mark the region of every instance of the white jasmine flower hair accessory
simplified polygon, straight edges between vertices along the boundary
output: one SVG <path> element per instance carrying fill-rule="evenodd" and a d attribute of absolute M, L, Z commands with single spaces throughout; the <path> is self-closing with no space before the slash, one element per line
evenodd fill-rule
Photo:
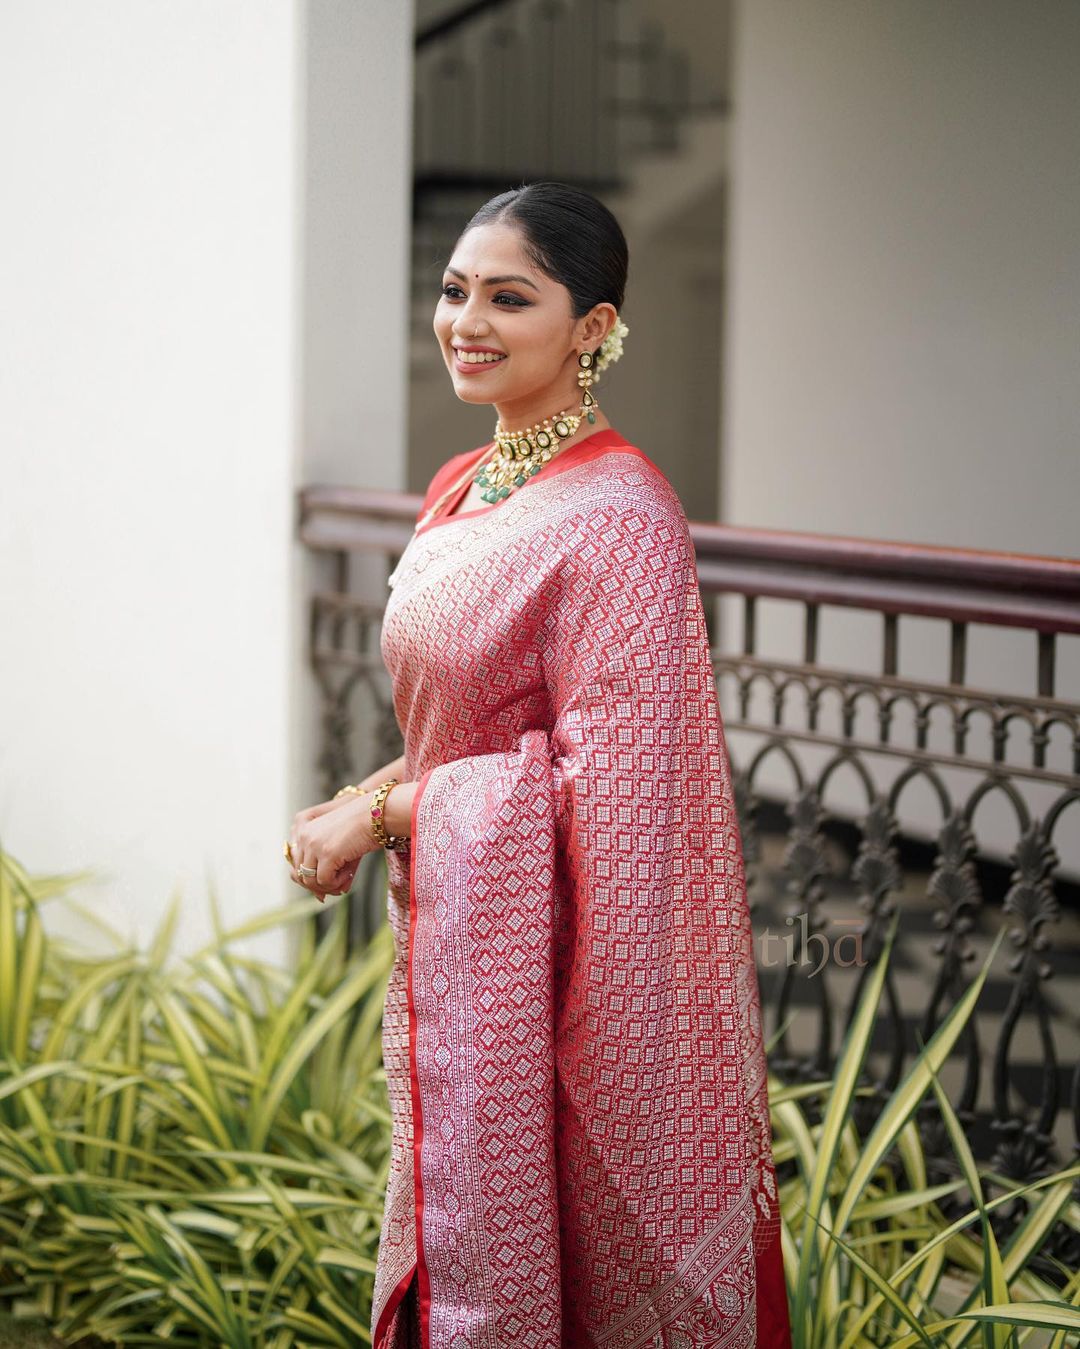
<path fill-rule="evenodd" d="M 628 334 L 629 329 L 616 314 L 616 319 L 601 346 L 599 355 L 596 361 L 596 369 L 598 373 L 602 371 L 621 357 L 623 348 L 622 338 Z"/>

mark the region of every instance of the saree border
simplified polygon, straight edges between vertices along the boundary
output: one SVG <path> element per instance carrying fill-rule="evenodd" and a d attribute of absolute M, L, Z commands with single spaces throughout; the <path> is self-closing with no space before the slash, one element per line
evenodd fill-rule
<path fill-rule="evenodd" d="M 407 997 L 409 1028 L 409 1070 L 412 1107 L 415 1216 L 416 1271 L 421 1347 L 426 1349 L 430 1342 L 430 1282 L 423 1241 L 424 1193 L 422 1171 L 423 1119 L 417 1061 L 418 1023 L 414 992 L 414 972 L 419 911 L 416 889 L 416 867 L 418 848 L 411 846 L 409 862 L 409 943 Z M 411 809 L 410 836 L 415 841 L 420 803 L 434 768 L 430 768 L 422 776 L 415 790 Z"/>
<path fill-rule="evenodd" d="M 423 1138 L 423 1125 L 416 1056 L 417 1034 L 417 1019 L 413 986 L 413 971 L 418 910 L 415 885 L 416 849 L 410 846 L 408 863 L 409 879 L 409 949 L 407 967 L 406 997 L 409 1029 L 409 1073 L 413 1136 L 414 1208 L 416 1260 L 387 1298 L 372 1337 L 373 1349 L 382 1349 L 390 1326 L 414 1276 L 417 1278 L 421 1344 L 426 1347 L 429 1343 L 430 1284 L 424 1253 L 422 1228 L 424 1200 L 422 1180 L 421 1153 Z M 433 769 L 429 769 L 418 780 L 412 803 L 410 819 L 410 837 L 415 838 L 419 804 Z"/>
<path fill-rule="evenodd" d="M 608 453 L 626 453 L 641 460 L 663 479 L 663 473 L 644 451 L 628 441 L 613 427 L 609 426 L 596 431 L 562 451 L 559 456 L 544 465 L 541 472 L 527 481 L 527 486 L 539 485 Z M 465 511 L 437 515 L 420 526 L 426 507 L 419 512 L 414 525 L 414 537 L 425 535 L 435 527 L 469 520 L 477 524 L 517 494 L 512 492 L 510 497 Z M 492 448 L 494 441 L 480 448 L 485 452 Z M 484 454 L 479 454 L 474 463 L 474 467 L 482 461 Z M 453 498 L 456 504 L 459 493 Z"/>
<path fill-rule="evenodd" d="M 373 1349 L 380 1349 L 384 1343 L 390 1325 L 401 1303 L 416 1272 L 415 1262 L 391 1292 L 385 1304 L 373 1337 Z"/>

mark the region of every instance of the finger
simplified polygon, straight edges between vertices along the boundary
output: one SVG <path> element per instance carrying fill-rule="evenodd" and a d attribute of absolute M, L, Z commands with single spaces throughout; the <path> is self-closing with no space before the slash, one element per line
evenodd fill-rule
<path fill-rule="evenodd" d="M 317 877 L 310 878 L 314 885 L 325 893 L 333 891 L 334 887 L 333 883 L 341 869 L 341 864 L 336 860 L 321 859 L 317 862 L 309 865 L 317 865 Z"/>
<path fill-rule="evenodd" d="M 301 841 L 292 849 L 296 864 L 297 882 L 322 902 L 325 902 L 325 889 L 319 885 L 317 875 L 301 874 L 301 867 L 317 869 L 318 864 L 308 847 Z"/>
<path fill-rule="evenodd" d="M 324 894 L 341 895 L 347 893 L 358 865 L 358 860 L 338 865 L 326 865 L 319 863 L 317 877 L 308 879 L 309 885 L 314 889 L 321 890 Z"/>
<path fill-rule="evenodd" d="M 355 873 L 353 868 L 347 867 L 339 870 L 329 884 L 330 893 L 342 895 L 348 892 L 352 884 Z"/>
<path fill-rule="evenodd" d="M 289 867 L 290 879 L 298 886 L 305 889 L 310 889 L 309 882 L 315 879 L 312 877 L 301 876 L 298 871 L 299 861 L 295 860 Z"/>
<path fill-rule="evenodd" d="M 297 886 L 311 892 L 309 881 L 313 878 L 301 877 L 298 873 L 295 867 L 290 870 L 291 879 Z"/>
<path fill-rule="evenodd" d="M 359 858 L 348 863 L 340 869 L 334 882 L 342 894 L 350 887 L 354 880 L 359 866 Z"/>
<path fill-rule="evenodd" d="M 297 885 L 303 885 L 304 879 L 299 873 L 300 858 L 294 848 L 291 862 L 288 864 L 291 878 Z"/>

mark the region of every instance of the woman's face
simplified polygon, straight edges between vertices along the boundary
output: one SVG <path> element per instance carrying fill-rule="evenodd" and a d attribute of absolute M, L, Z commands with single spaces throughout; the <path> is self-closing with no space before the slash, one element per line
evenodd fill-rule
<path fill-rule="evenodd" d="M 615 306 L 601 303 L 580 319 L 573 319 L 568 289 L 531 265 L 522 252 L 520 232 L 515 226 L 493 223 L 472 227 L 461 237 L 443 274 L 442 293 L 435 311 L 433 326 L 458 397 L 465 402 L 495 404 L 502 427 L 511 431 L 523 429 L 564 410 L 576 411 L 580 404 L 578 352 L 597 349 L 616 318 Z"/>

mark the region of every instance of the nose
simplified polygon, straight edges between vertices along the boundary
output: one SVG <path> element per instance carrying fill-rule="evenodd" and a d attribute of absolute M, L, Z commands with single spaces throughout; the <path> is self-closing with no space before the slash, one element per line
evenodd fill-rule
<path fill-rule="evenodd" d="M 465 303 L 457 312 L 452 328 L 453 336 L 462 341 L 467 341 L 482 335 L 482 321 L 479 314 L 472 304 L 473 296 L 469 296 Z"/>

